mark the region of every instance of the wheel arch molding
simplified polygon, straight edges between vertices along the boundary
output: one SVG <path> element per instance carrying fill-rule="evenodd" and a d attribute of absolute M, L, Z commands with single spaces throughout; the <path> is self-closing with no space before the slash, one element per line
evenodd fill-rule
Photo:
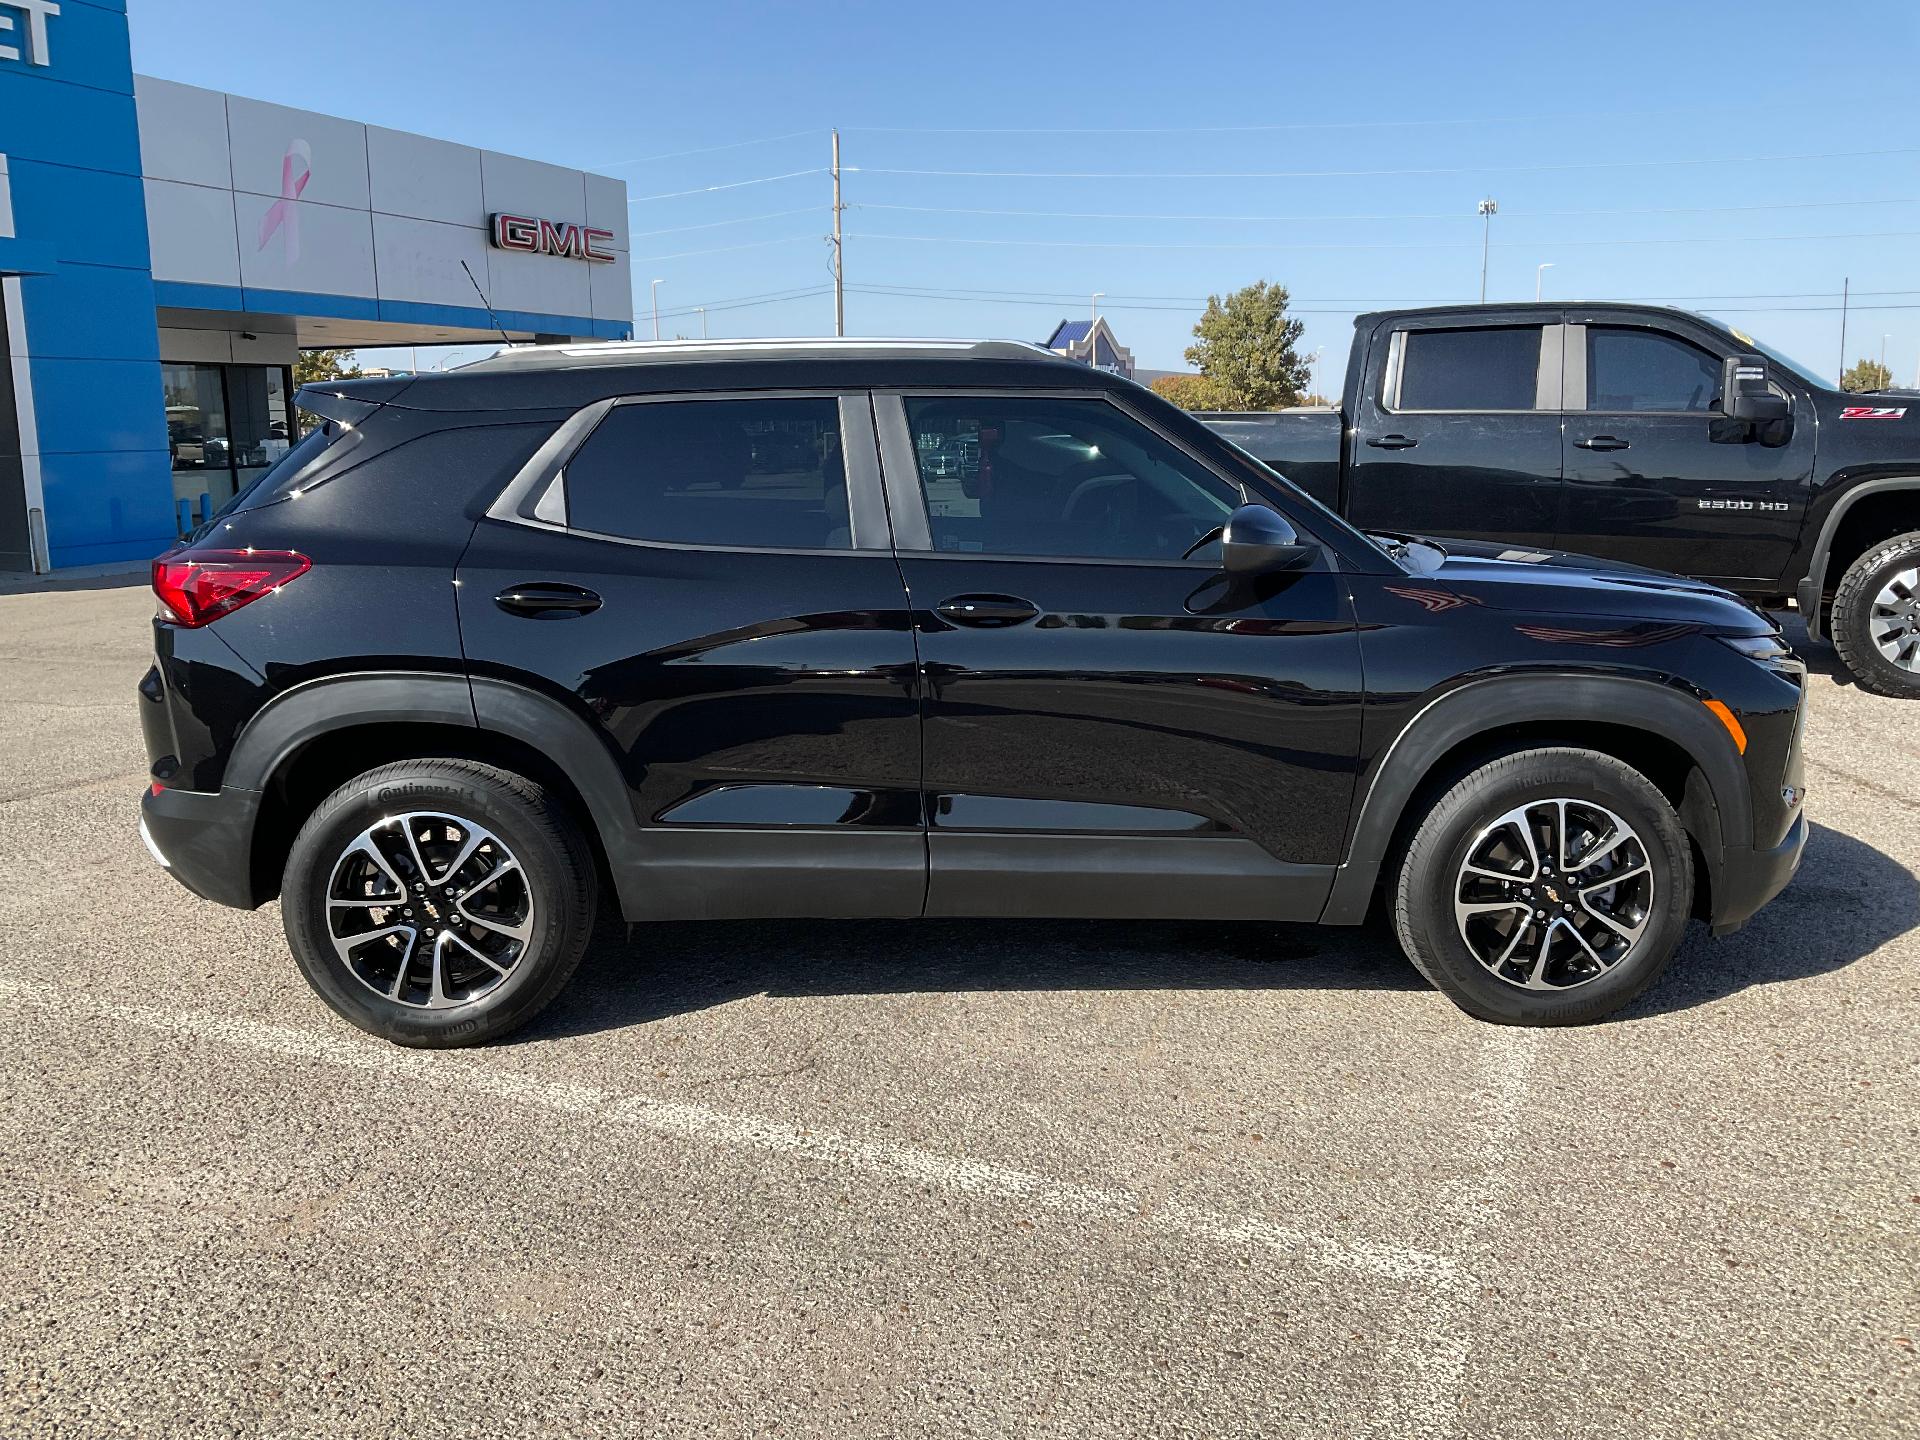
<path fill-rule="evenodd" d="M 1719 868 L 1727 837 L 1752 836 L 1752 800 L 1745 768 L 1724 727 L 1695 695 L 1658 681 L 1621 676 L 1531 672 L 1470 681 L 1427 702 L 1401 730 L 1363 779 L 1363 797 L 1356 808 L 1346 853 L 1320 921 L 1326 924 L 1361 924 L 1381 873 L 1417 815 L 1417 803 L 1438 783 L 1451 779 L 1452 757 L 1471 756 L 1474 764 L 1535 745 L 1570 745 L 1618 754 L 1607 736 L 1632 736 L 1651 750 L 1675 751 L 1689 763 L 1671 782 L 1670 798 L 1707 864 L 1709 884 Z"/>
<path fill-rule="evenodd" d="M 276 893 L 278 876 L 270 850 L 284 851 L 304 815 L 274 816 L 272 797 L 289 770 L 318 744 L 379 732 L 396 739 L 416 730 L 423 737 L 422 758 L 451 748 L 473 759 L 493 760 L 487 746 L 503 739 L 540 762 L 528 778 L 562 786 L 618 886 L 635 873 L 637 827 L 627 785 L 612 752 L 585 720 L 555 699 L 512 681 L 439 672 L 379 672 L 323 677 L 292 689 L 265 705 L 238 737 L 227 771 L 226 786 L 268 796 L 252 838 L 257 903 Z M 391 744 L 369 751 L 349 774 L 408 756 L 406 744 Z"/>
<path fill-rule="evenodd" d="M 1876 477 L 1842 485 L 1823 515 L 1815 539 L 1807 553 L 1806 572 L 1795 588 L 1795 599 L 1811 638 L 1824 638 L 1824 603 L 1827 590 L 1838 583 L 1839 576 L 1832 573 L 1832 555 L 1844 522 L 1861 502 L 1882 495 L 1906 492 L 1920 508 L 1920 474 Z"/>

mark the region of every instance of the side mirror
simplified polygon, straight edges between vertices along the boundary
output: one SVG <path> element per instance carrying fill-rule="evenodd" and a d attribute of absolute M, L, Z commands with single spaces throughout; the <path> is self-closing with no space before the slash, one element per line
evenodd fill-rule
<path fill-rule="evenodd" d="M 1791 402 L 1770 390 L 1767 359 L 1755 353 L 1728 357 L 1723 363 L 1721 390 L 1721 407 L 1723 414 L 1732 419 L 1756 422 L 1780 421 L 1790 418 L 1792 411 Z"/>
<path fill-rule="evenodd" d="M 1300 567 L 1312 557 L 1314 547 L 1302 543 L 1294 527 L 1278 512 L 1265 504 L 1247 503 L 1233 511 L 1221 534 L 1222 569 L 1231 576 L 1247 576 Z"/>

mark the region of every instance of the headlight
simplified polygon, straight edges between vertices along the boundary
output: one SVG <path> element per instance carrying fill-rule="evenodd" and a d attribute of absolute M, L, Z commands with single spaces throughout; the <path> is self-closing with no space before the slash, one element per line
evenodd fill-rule
<path fill-rule="evenodd" d="M 1752 660 L 1761 663 L 1775 663 L 1791 659 L 1792 651 L 1777 634 L 1761 635 L 1721 635 L 1714 637 L 1723 644 Z"/>

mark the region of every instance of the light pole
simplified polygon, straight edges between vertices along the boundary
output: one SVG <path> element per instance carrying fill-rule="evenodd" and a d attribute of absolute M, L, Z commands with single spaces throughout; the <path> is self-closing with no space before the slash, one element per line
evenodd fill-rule
<path fill-rule="evenodd" d="M 1090 323 L 1098 321 L 1098 310 L 1097 303 L 1099 299 L 1104 297 L 1106 292 L 1092 292 L 1090 299 Z"/>
<path fill-rule="evenodd" d="M 1540 302 L 1542 298 L 1543 273 L 1546 268 L 1554 268 L 1554 262 L 1543 262 L 1536 267 L 1536 303 Z"/>
<path fill-rule="evenodd" d="M 702 331 L 702 336 L 703 340 L 708 338 L 708 331 L 706 311 L 706 307 L 700 306 L 695 308 L 701 319 Z"/>
<path fill-rule="evenodd" d="M 1484 303 L 1486 298 L 1488 263 L 1488 253 L 1490 246 L 1490 227 L 1491 217 L 1498 212 L 1497 202 L 1490 196 L 1478 203 L 1477 212 L 1483 219 L 1483 259 L 1480 294 L 1480 301 Z"/>
<path fill-rule="evenodd" d="M 659 328 L 659 318 L 657 294 L 658 286 L 663 283 L 663 279 L 655 278 L 650 285 L 650 296 L 652 312 L 652 338 L 656 341 L 660 339 Z"/>
<path fill-rule="evenodd" d="M 1881 370 L 1886 371 L 1891 381 L 1891 372 L 1886 370 L 1886 358 L 1888 343 L 1890 340 L 1890 334 L 1883 334 L 1882 341 L 1883 341 L 1880 359 Z"/>

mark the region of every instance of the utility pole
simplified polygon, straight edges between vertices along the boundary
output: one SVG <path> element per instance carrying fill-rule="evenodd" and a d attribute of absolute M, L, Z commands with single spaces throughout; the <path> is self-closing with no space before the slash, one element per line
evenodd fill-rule
<path fill-rule="evenodd" d="M 1841 311 L 1840 342 L 1840 377 L 1837 383 L 1843 385 L 1846 368 L 1846 337 L 1850 280 L 1848 277 L 1843 277 L 1843 301 Z"/>
<path fill-rule="evenodd" d="M 840 136 L 836 127 L 832 132 L 832 233 L 835 327 L 835 337 L 845 337 L 844 282 L 844 257 L 842 219 Z"/>
<path fill-rule="evenodd" d="M 1491 217 L 1498 212 L 1497 202 L 1490 196 L 1480 201 L 1476 212 L 1483 218 L 1483 258 L 1480 293 L 1481 304 L 1486 302 L 1488 263 L 1488 253 L 1490 246 L 1490 229 Z"/>

